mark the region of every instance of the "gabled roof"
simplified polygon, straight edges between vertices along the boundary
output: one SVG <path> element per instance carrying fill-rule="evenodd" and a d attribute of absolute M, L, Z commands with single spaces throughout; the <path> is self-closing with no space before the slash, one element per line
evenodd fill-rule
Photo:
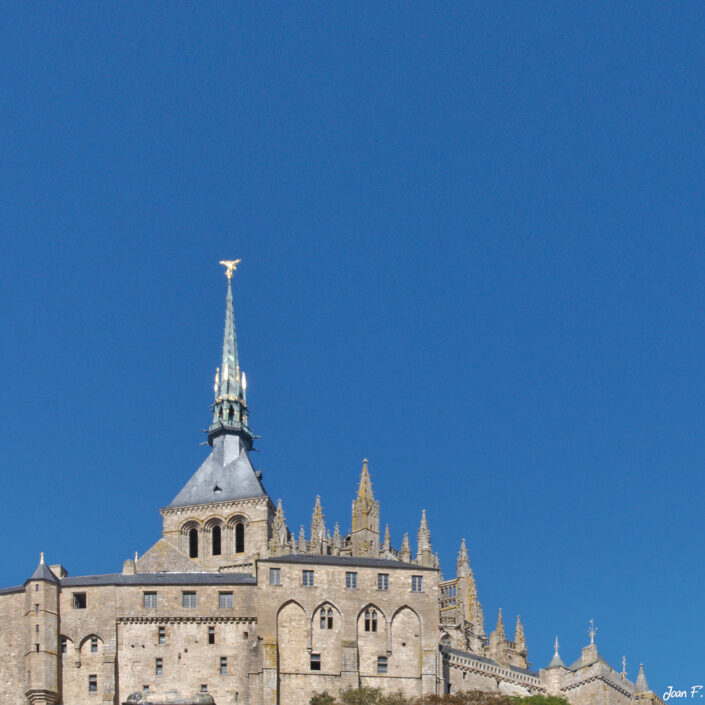
<path fill-rule="evenodd" d="M 241 438 L 233 433 L 214 437 L 212 451 L 203 463 L 168 506 L 170 508 L 268 496 L 249 459 L 247 450 Z"/>

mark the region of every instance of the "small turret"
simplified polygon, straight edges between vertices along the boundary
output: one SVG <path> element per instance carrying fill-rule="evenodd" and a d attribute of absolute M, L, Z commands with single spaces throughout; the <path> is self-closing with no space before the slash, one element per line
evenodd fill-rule
<path fill-rule="evenodd" d="M 37 567 L 25 584 L 25 611 L 26 631 L 28 648 L 25 660 L 27 678 L 25 695 L 32 705 L 54 705 L 59 699 L 59 621 L 58 617 L 59 581 L 46 564 L 42 553 Z"/>
<path fill-rule="evenodd" d="M 301 525 L 300 528 L 298 540 L 297 551 L 300 554 L 306 554 L 308 549 L 303 525 Z"/>

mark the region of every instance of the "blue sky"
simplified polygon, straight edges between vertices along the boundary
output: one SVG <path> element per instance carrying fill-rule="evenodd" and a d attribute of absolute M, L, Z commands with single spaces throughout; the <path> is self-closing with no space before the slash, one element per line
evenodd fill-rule
<path fill-rule="evenodd" d="M 520 612 L 535 667 L 547 665 L 557 632 L 564 661 L 577 659 L 593 617 L 600 651 L 617 668 L 624 653 L 632 680 L 642 660 L 654 690 L 703 683 L 705 432 L 703 173 L 705 10 L 700 2 L 441 3 L 291 3 L 7 4 L 0 34 L 1 228 L 2 494 L 7 536 L 0 585 L 21 584 L 35 567 L 40 549 L 75 575 L 116 571 L 134 551 L 144 552 L 161 535 L 158 508 L 167 504 L 200 464 L 223 328 L 225 285 L 220 258 L 243 258 L 233 284 L 240 353 L 260 452 L 252 456 L 273 499 L 282 498 L 291 530 L 308 523 L 318 493 L 328 521 L 347 529 L 362 458 L 367 456 L 382 514 L 397 547 L 405 530 L 414 537 L 424 507 L 445 576 L 452 577 L 460 538 L 466 537 L 489 627 L 501 606 L 510 625 Z"/>

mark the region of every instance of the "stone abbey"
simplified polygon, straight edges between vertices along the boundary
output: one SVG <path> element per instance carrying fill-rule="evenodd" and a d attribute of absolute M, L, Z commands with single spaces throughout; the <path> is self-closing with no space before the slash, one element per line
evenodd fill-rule
<path fill-rule="evenodd" d="M 642 667 L 634 684 L 602 659 L 592 636 L 576 662 L 566 667 L 557 651 L 548 666 L 535 671 L 529 663 L 526 637 L 518 616 L 510 639 L 500 610 L 494 629 L 488 632 L 464 540 L 460 544 L 455 578 L 443 580 L 424 512 L 421 516 L 414 549 L 406 533 L 399 548 L 392 547 L 388 527 L 380 531 L 380 506 L 373 492 L 367 460 L 363 462 L 348 533 L 327 525 L 317 496 L 308 535 L 302 527 L 297 536 L 288 529 L 282 503 L 271 500 L 249 458 L 253 443 L 246 394 L 246 378 L 239 365 L 231 281 L 236 262 L 228 261 L 225 327 L 221 365 L 216 375 L 212 422 L 208 429 L 209 455 L 172 501 L 162 509 L 163 535 L 147 552 L 125 562 L 120 573 L 71 577 L 62 566 L 40 562 L 24 585 L 0 589 L 0 692 L 6 705 L 50 705 L 123 704 L 306 705 L 314 692 L 337 692 L 347 687 L 374 686 L 386 692 L 402 691 L 410 696 L 478 689 L 524 695 L 539 693 L 561 695 L 574 705 L 644 705 L 661 700 L 649 690 Z"/>

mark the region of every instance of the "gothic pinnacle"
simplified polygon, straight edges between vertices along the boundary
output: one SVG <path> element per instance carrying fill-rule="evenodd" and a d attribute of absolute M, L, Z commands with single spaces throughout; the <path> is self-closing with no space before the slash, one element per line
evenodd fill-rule
<path fill-rule="evenodd" d="M 525 649 L 526 645 L 525 637 L 522 623 L 519 615 L 517 615 L 514 641 L 517 649 L 521 651 Z"/>
<path fill-rule="evenodd" d="M 635 685 L 636 691 L 640 693 L 649 691 L 649 687 L 645 676 L 643 664 L 642 662 L 639 667 L 639 670 Z"/>
<path fill-rule="evenodd" d="M 495 630 L 497 635 L 500 639 L 505 640 L 506 636 L 503 621 L 502 610 L 503 609 L 499 608 L 498 613 L 498 617 L 497 621 L 496 630 Z"/>

